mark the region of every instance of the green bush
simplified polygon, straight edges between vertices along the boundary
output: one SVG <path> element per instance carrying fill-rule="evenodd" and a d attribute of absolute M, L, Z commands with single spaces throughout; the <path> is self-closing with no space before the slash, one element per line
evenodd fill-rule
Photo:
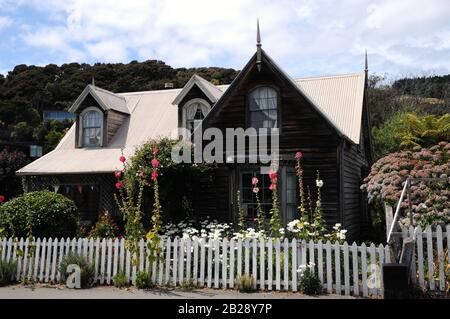
<path fill-rule="evenodd" d="M 118 288 L 123 288 L 129 286 L 128 280 L 126 275 L 123 271 L 119 271 L 113 278 L 113 285 Z"/>
<path fill-rule="evenodd" d="M 254 288 L 254 284 L 255 280 L 253 276 L 249 275 L 241 275 L 237 280 L 237 286 L 240 292 L 251 292 L 255 290 Z"/>
<path fill-rule="evenodd" d="M 88 288 L 94 285 L 95 269 L 93 264 L 92 264 L 84 257 L 75 253 L 71 252 L 65 256 L 64 256 L 59 266 L 59 270 L 61 275 L 61 281 L 64 282 L 66 281 L 68 276 L 67 271 L 68 265 L 75 264 L 79 266 L 81 271 L 81 276 L 80 280 L 81 288 Z"/>
<path fill-rule="evenodd" d="M 151 280 L 151 276 L 149 272 L 142 271 L 138 271 L 136 274 L 135 283 L 136 288 L 141 289 L 148 289 L 152 287 L 154 285 L 153 284 Z"/>
<path fill-rule="evenodd" d="M 301 273 L 299 283 L 299 288 L 304 294 L 311 295 L 317 295 L 322 293 L 322 286 L 317 274 L 310 269 L 308 268 Z"/>
<path fill-rule="evenodd" d="M 16 273 L 17 269 L 17 263 L 12 261 L 6 261 L 0 260 L 0 286 L 3 286 L 13 282 L 14 274 Z"/>
<path fill-rule="evenodd" d="M 0 228 L 3 227 L 8 236 L 25 237 L 31 234 L 36 237 L 74 237 L 77 233 L 77 227 L 78 214 L 77 209 L 73 201 L 59 194 L 48 191 L 41 191 L 28 193 L 11 200 L 0 206 Z"/>
<path fill-rule="evenodd" d="M 92 229 L 89 234 L 89 237 L 96 238 L 116 238 L 119 234 L 119 229 L 116 223 L 109 213 L 105 212 L 107 213 L 102 214 L 98 221 Z"/>

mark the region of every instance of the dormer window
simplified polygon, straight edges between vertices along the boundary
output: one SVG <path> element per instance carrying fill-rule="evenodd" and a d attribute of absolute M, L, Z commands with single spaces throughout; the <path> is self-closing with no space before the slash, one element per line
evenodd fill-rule
<path fill-rule="evenodd" d="M 278 98 L 277 91 L 270 87 L 262 86 L 255 89 L 250 93 L 249 98 L 249 110 L 248 108 L 249 122 L 248 120 L 249 127 L 252 127 L 258 130 L 260 128 L 278 128 Z"/>
<path fill-rule="evenodd" d="M 194 130 L 202 121 L 208 113 L 210 111 L 210 107 L 209 103 L 202 99 L 193 99 L 185 104 L 183 108 L 183 119 L 184 127 L 192 134 Z"/>
<path fill-rule="evenodd" d="M 80 118 L 80 126 L 81 124 L 80 132 L 81 136 L 80 137 L 81 143 L 83 147 L 97 147 L 102 146 L 103 136 L 103 114 L 98 108 L 94 107 L 89 107 L 81 113 Z"/>

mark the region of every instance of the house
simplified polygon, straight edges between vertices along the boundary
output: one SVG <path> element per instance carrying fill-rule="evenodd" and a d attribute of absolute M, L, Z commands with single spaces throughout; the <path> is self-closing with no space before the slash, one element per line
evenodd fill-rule
<path fill-rule="evenodd" d="M 347 229 L 350 237 L 357 237 L 368 221 L 366 202 L 359 188 L 372 162 L 372 152 L 367 105 L 367 55 L 365 70 L 357 73 L 329 76 L 291 79 L 261 47 L 258 27 L 257 51 L 230 85 L 214 85 L 197 75 L 193 75 L 183 88 L 142 92 L 114 93 L 89 84 L 69 109 L 76 115 L 76 121 L 58 145 L 56 149 L 16 172 L 23 177 L 27 191 L 42 189 L 50 189 L 73 198 L 79 207 L 81 219 L 94 220 L 100 211 L 115 211 L 114 199 L 114 171 L 121 168 L 118 160 L 122 149 L 125 157 L 130 157 L 138 146 L 151 139 L 172 135 L 181 126 L 193 132 L 201 121 L 201 131 L 213 127 L 223 131 L 227 128 L 267 127 L 277 129 L 279 136 L 279 190 L 283 222 L 297 218 L 298 199 L 294 155 L 298 151 L 303 152 L 303 165 L 305 173 L 305 184 L 314 187 L 317 169 L 324 184 L 322 191 L 322 205 L 325 219 L 329 225 L 339 222 Z M 200 184 L 198 209 L 201 214 L 216 217 L 223 220 L 235 221 L 237 215 L 236 194 L 239 189 L 242 195 L 242 206 L 250 218 L 255 214 L 256 203 L 252 193 L 251 176 L 258 176 L 260 180 L 261 204 L 268 211 L 271 202 L 268 177 L 260 174 L 258 163 L 243 162 L 217 164 L 217 169 Z"/>

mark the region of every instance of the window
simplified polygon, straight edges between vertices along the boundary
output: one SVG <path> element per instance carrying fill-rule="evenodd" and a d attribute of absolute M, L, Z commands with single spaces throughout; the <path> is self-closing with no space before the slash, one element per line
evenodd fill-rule
<path fill-rule="evenodd" d="M 272 204 L 272 193 L 269 187 L 271 182 L 267 174 L 260 174 L 259 168 L 258 170 L 252 171 L 242 172 L 240 180 L 241 190 L 241 195 L 242 207 L 247 220 L 252 221 L 257 217 L 257 206 L 256 195 L 253 191 L 252 178 L 254 177 L 258 178 L 259 197 L 262 209 L 263 209 L 267 217 L 269 216 L 269 212 L 271 208 Z"/>
<path fill-rule="evenodd" d="M 250 93 L 249 100 L 249 126 L 256 129 L 263 128 L 278 128 L 278 101 L 277 92 L 273 88 L 267 87 L 258 87 Z"/>
<path fill-rule="evenodd" d="M 88 109 L 82 114 L 81 119 L 81 124 L 82 128 L 81 132 L 82 136 L 82 145 L 86 147 L 93 147 L 102 145 L 102 128 L 103 116 L 101 112 L 97 110 L 92 109 Z"/>
<path fill-rule="evenodd" d="M 184 107 L 183 116 L 185 120 L 185 128 L 192 134 L 197 125 L 199 125 L 208 113 L 210 109 L 210 105 L 205 101 L 201 99 L 193 99 L 187 103 Z"/>
<path fill-rule="evenodd" d="M 30 157 L 34 158 L 41 157 L 42 155 L 42 150 L 43 150 L 42 146 L 34 145 L 30 145 L 29 148 L 30 153 Z"/>
<path fill-rule="evenodd" d="M 292 221 L 293 220 L 297 218 L 298 214 L 298 209 L 297 193 L 298 189 L 297 178 L 295 172 L 289 172 L 289 170 L 286 174 L 286 222 Z"/>

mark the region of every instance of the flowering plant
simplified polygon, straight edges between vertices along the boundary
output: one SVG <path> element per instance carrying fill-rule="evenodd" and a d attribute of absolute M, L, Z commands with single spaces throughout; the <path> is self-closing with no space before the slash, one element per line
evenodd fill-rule
<path fill-rule="evenodd" d="M 270 230 L 270 235 L 273 237 L 281 237 L 282 233 L 280 232 L 281 226 L 280 210 L 279 205 L 278 194 L 277 190 L 278 174 L 274 170 L 270 170 L 268 175 L 271 181 L 269 188 L 272 192 L 272 206 L 270 210 L 270 218 L 269 222 Z"/>

